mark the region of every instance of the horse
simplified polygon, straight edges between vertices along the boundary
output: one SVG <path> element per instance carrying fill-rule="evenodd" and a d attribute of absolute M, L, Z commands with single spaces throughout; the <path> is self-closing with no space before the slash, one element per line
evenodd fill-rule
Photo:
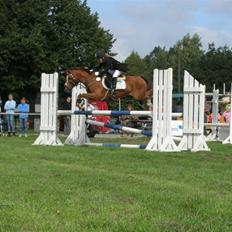
<path fill-rule="evenodd" d="M 95 75 L 96 74 L 86 69 L 77 68 L 73 68 L 66 71 L 66 75 L 65 92 L 70 93 L 73 87 L 77 85 L 78 83 L 82 83 L 86 88 L 87 93 L 81 94 L 78 97 L 78 99 L 97 100 L 103 101 L 104 100 L 116 100 L 128 96 L 132 96 L 135 100 L 142 101 L 151 97 L 152 95 L 152 90 L 150 85 L 147 80 L 140 76 L 128 76 L 125 78 L 126 88 L 119 90 L 115 90 L 114 94 L 111 96 L 109 89 L 106 89 L 103 87 L 101 79 Z"/>

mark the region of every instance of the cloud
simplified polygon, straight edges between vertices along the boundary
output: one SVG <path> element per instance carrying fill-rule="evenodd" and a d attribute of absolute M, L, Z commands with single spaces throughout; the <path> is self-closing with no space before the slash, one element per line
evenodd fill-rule
<path fill-rule="evenodd" d="M 213 0 L 209 6 L 209 10 L 215 13 L 224 14 L 229 14 L 231 17 L 232 9 L 232 1 L 230 0 Z"/>
<path fill-rule="evenodd" d="M 117 41 L 113 49 L 123 48 L 122 54 L 128 54 L 121 57 L 126 58 L 132 50 L 138 51 L 143 56 L 151 52 L 154 47 L 159 45 L 169 47 L 179 39 L 188 33 L 187 23 L 191 23 L 193 15 L 185 11 L 188 6 L 180 1 L 176 1 L 176 4 L 170 4 L 168 9 L 166 3 L 146 0 L 144 1 L 128 2 L 124 2 L 123 6 L 118 8 L 117 13 L 120 17 L 115 20 L 108 20 L 107 24 L 107 28 L 113 28 L 113 32 L 116 38 L 118 38 L 118 44 Z"/>
<path fill-rule="evenodd" d="M 147 55 L 155 46 L 168 47 L 172 46 L 185 35 L 188 33 L 198 33 L 202 39 L 203 46 L 206 50 L 209 43 L 214 41 L 217 46 L 222 46 L 226 44 L 231 47 L 232 41 L 232 29 L 230 12 L 232 12 L 232 0 L 208 0 L 204 1 L 200 0 L 118 0 L 100 0 L 101 4 L 96 3 L 96 0 L 92 0 L 93 4 L 95 4 L 96 10 L 100 12 L 100 17 L 103 27 L 110 30 L 118 40 L 114 43 L 113 52 L 118 52 L 120 60 L 124 59 L 129 55 L 131 51 L 138 51 L 141 56 Z"/>
<path fill-rule="evenodd" d="M 206 49 L 208 48 L 208 44 L 214 42 L 216 46 L 222 46 L 226 45 L 230 47 L 231 45 L 232 47 L 232 34 L 225 31 L 220 31 L 212 30 L 208 28 L 204 28 L 204 27 L 199 26 L 194 28 L 193 33 L 196 33 L 200 35 L 202 42 L 203 48 Z"/>
<path fill-rule="evenodd" d="M 143 1 L 145 2 L 140 2 L 135 5 L 135 4 L 131 2 L 131 3 L 124 4 L 124 6 L 121 6 L 119 9 L 122 13 L 131 18 L 135 20 L 141 21 L 142 20 L 146 20 L 153 16 L 154 14 L 157 10 L 157 6 L 149 1 Z"/>

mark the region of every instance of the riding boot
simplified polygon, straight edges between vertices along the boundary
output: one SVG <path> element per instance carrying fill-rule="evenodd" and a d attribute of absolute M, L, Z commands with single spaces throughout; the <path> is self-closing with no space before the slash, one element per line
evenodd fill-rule
<path fill-rule="evenodd" d="M 110 92 L 112 96 L 114 94 L 117 82 L 117 78 L 112 78 L 111 83 L 111 87 Z"/>

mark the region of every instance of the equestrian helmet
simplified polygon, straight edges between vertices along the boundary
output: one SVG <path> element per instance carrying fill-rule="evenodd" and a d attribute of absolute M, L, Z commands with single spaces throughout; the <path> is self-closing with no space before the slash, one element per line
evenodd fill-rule
<path fill-rule="evenodd" d="M 96 57 L 97 59 L 104 58 L 105 58 L 106 53 L 105 52 L 104 50 L 100 50 L 96 52 Z"/>

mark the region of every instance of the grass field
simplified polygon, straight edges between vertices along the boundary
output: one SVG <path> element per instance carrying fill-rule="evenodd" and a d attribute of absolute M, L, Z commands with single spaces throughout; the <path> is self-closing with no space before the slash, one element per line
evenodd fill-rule
<path fill-rule="evenodd" d="M 122 149 L 75 147 L 70 146 L 54 147 L 30 146 L 35 138 L 0 137 L 0 232 L 15 231 L 25 232 L 34 231 L 118 231 L 122 232 L 131 231 L 151 232 L 160 231 L 216 231 L 221 232 L 232 231 L 232 146 L 215 143 L 210 144 L 212 151 L 204 153 L 154 153 L 133 149 Z"/>

